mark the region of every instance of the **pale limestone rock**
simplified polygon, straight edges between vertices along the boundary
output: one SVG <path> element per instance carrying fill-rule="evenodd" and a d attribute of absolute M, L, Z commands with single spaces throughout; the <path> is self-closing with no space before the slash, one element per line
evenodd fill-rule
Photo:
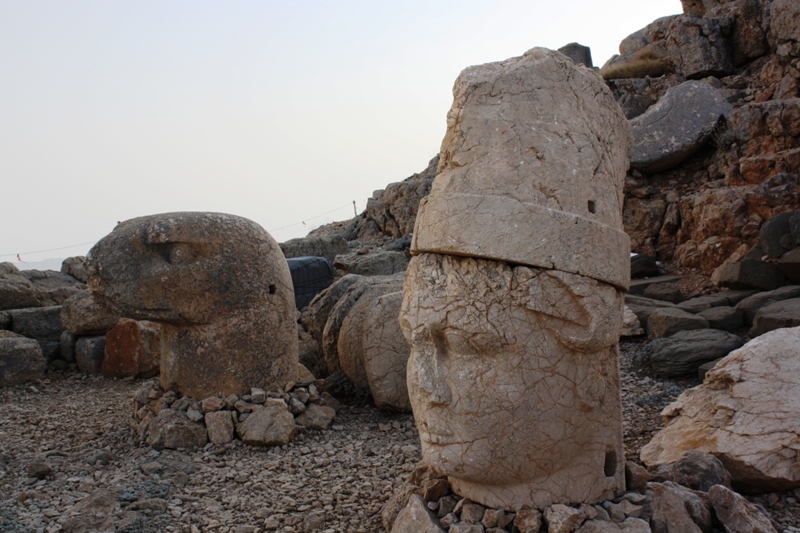
<path fill-rule="evenodd" d="M 721 485 L 714 485 L 709 490 L 709 498 L 719 521 L 724 525 L 726 533 L 777 533 L 769 519 L 752 504 L 740 495 Z"/>
<path fill-rule="evenodd" d="M 215 444 L 227 444 L 233 440 L 234 429 L 234 425 L 231 411 L 222 410 L 205 413 L 205 424 L 207 428 L 209 441 Z"/>
<path fill-rule="evenodd" d="M 419 495 L 411 495 L 405 508 L 398 514 L 390 533 L 444 533 L 435 514 L 426 507 L 425 503 Z"/>
<path fill-rule="evenodd" d="M 279 246 L 265 230 L 252 221 L 232 215 L 216 213 L 183 212 L 147 216 L 123 222 L 93 247 L 88 256 L 89 287 L 92 298 L 104 311 L 140 320 L 150 320 L 162 324 L 161 387 L 196 398 L 248 393 L 252 385 L 273 390 L 297 379 L 297 336 L 293 287 L 288 266 Z"/>
<path fill-rule="evenodd" d="M 800 463 L 797 458 L 800 444 L 800 360 L 796 355 L 800 342 L 800 327 L 775 330 L 753 340 L 727 356 L 708 373 L 703 384 L 685 392 L 662 412 L 668 424 L 641 451 L 641 459 L 649 466 L 675 462 L 688 450 L 702 450 L 718 457 L 730 473 L 734 488 L 741 485 L 752 491 L 777 491 L 800 487 Z"/>
<path fill-rule="evenodd" d="M 620 335 L 624 337 L 641 336 L 645 333 L 637 316 L 627 305 L 624 306 L 623 323 L 622 330 Z"/>
<path fill-rule="evenodd" d="M 632 142 L 627 121 L 601 78 L 588 69 L 577 67 L 563 55 L 537 47 L 520 57 L 468 68 L 461 73 L 454 86 L 454 103 L 448 114 L 448 129 L 442 144 L 439 168 L 430 195 L 421 201 L 412 244 L 412 253 L 429 252 L 487 258 L 579 274 L 627 289 L 630 278 L 630 240 L 622 229 L 622 183 L 628 166 L 627 153 Z"/>
<path fill-rule="evenodd" d="M 148 431 L 147 443 L 157 449 L 166 448 L 171 449 L 201 447 L 207 443 L 207 430 L 203 425 L 189 420 L 185 412 L 171 409 L 163 409 L 150 423 Z"/>
<path fill-rule="evenodd" d="M 254 408 L 245 421 L 238 425 L 237 432 L 245 444 L 260 446 L 278 446 L 288 444 L 292 439 L 297 430 L 294 418 L 283 401 L 277 399 L 269 398 L 263 407 L 259 405 Z"/>
<path fill-rule="evenodd" d="M 403 291 L 391 293 L 378 297 L 364 322 L 362 344 L 364 369 L 369 387 L 376 406 L 404 411 L 411 411 L 406 380 L 406 371 L 410 348 L 403 335 L 398 319 L 403 297 Z"/>
<path fill-rule="evenodd" d="M 400 321 L 412 349 L 408 370 L 409 393 L 421 439 L 423 460 L 448 475 L 456 493 L 490 507 L 512 509 L 527 507 L 544 508 L 554 503 L 600 502 L 612 498 L 624 488 L 624 477 L 617 344 L 622 315 L 622 295 L 615 287 L 578 275 L 478 259 L 426 254 L 413 257 L 406 279 L 406 289 Z"/>
<path fill-rule="evenodd" d="M 423 460 L 447 475 L 455 493 L 488 507 L 508 509 L 545 508 L 555 503 L 595 503 L 615 497 L 625 489 L 617 344 L 622 324 L 623 291 L 630 283 L 629 239 L 622 229 L 622 190 L 631 140 L 626 119 L 600 77 L 555 52 L 534 48 L 521 57 L 466 69 L 457 79 L 437 175 L 430 195 L 420 203 L 399 323 L 411 347 L 407 376 L 410 400 L 421 437 Z"/>
<path fill-rule="evenodd" d="M 585 514 L 579 509 L 569 506 L 561 504 L 555 504 L 544 511 L 544 517 L 545 521 L 548 525 L 547 533 L 571 533 L 581 525 L 586 518 Z"/>
<path fill-rule="evenodd" d="M 297 424 L 304 426 L 311 429 L 321 430 L 325 430 L 329 428 L 335 416 L 336 412 L 332 407 L 315 404 L 309 404 L 303 412 L 296 419 Z"/>
<path fill-rule="evenodd" d="M 710 505 L 705 494 L 696 492 L 671 482 L 664 483 L 648 483 L 648 494 L 652 497 L 651 506 L 651 524 L 659 531 L 673 531 L 685 533 L 702 533 L 711 530 L 712 520 L 711 516 Z"/>

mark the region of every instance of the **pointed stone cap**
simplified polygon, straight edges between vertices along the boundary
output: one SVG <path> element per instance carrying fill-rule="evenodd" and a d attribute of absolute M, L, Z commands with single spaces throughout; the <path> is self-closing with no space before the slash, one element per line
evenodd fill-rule
<path fill-rule="evenodd" d="M 630 282 L 630 241 L 622 226 L 623 187 L 631 142 L 629 123 L 600 76 L 593 70 L 578 66 L 559 53 L 537 47 L 514 59 L 466 68 L 454 83 L 454 102 L 448 114 L 448 129 L 442 144 L 440 162 L 430 195 L 420 203 L 411 250 L 413 254 L 428 252 L 484 258 L 575 273 L 627 289 Z"/>

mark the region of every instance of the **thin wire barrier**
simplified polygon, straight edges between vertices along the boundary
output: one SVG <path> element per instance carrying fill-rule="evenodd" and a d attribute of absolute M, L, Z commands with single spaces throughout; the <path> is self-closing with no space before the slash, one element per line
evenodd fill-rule
<path fill-rule="evenodd" d="M 76 248 L 96 243 L 97 240 L 83 243 L 61 247 L 43 250 L 24 252 L 20 252 L 4 254 L 0 254 L 0 258 L 10 257 L 15 258 L 20 262 L 25 262 L 21 256 L 27 256 Z M 307 222 L 330 214 L 352 206 L 354 211 L 354 216 L 358 216 L 355 200 L 344 205 L 313 217 L 307 218 L 298 222 L 270 230 L 270 233 L 286 229 L 300 225 L 307 226 Z"/>

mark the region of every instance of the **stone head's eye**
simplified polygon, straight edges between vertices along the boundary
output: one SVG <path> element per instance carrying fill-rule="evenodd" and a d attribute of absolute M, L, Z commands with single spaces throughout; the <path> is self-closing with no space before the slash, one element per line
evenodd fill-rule
<path fill-rule="evenodd" d="M 196 257 L 194 252 L 189 245 L 181 243 L 177 243 L 170 246 L 168 253 L 168 262 L 173 265 L 185 265 L 193 262 Z"/>

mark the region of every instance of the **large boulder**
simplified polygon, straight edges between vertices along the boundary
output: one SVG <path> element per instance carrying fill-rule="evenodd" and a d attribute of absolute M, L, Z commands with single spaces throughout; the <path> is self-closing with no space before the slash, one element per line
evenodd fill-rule
<path fill-rule="evenodd" d="M 788 211 L 774 216 L 764 222 L 759 231 L 759 242 L 764 252 L 770 257 L 774 259 L 780 258 L 784 254 L 789 251 L 796 248 L 798 243 L 796 242 L 791 229 L 790 221 L 796 217 L 800 217 L 800 211 Z"/>
<path fill-rule="evenodd" d="M 106 341 L 105 336 L 102 335 L 98 336 L 86 336 L 78 338 L 75 345 L 75 359 L 79 369 L 86 374 L 101 374 L 102 370 L 105 353 Z"/>
<path fill-rule="evenodd" d="M 785 276 L 775 264 L 755 259 L 745 259 L 741 261 L 725 263 L 720 267 L 717 278 L 719 286 L 737 289 L 756 289 L 764 291 L 774 290 L 784 285 L 786 281 Z"/>
<path fill-rule="evenodd" d="M 734 71 L 730 43 L 728 37 L 732 28 L 732 20 L 727 17 L 699 17 L 691 15 L 682 15 L 673 20 L 667 30 L 664 48 L 669 59 L 678 74 L 690 79 L 699 79 L 711 76 L 723 76 Z"/>
<path fill-rule="evenodd" d="M 348 253 L 348 246 L 346 241 L 341 235 L 314 235 L 301 238 L 291 239 L 279 245 L 286 258 L 305 257 L 324 257 L 332 262 L 337 255 Z"/>
<path fill-rule="evenodd" d="M 707 373 L 703 384 L 688 390 L 662 412 L 667 425 L 642 449 L 641 460 L 650 467 L 679 460 L 684 452 L 695 449 L 711 453 L 721 460 L 731 475 L 733 487 L 739 491 L 754 492 L 782 491 L 800 487 L 800 469 L 797 462 L 797 450 L 800 445 L 797 429 L 800 425 L 800 358 L 796 357 L 800 339 L 800 328 L 785 328 L 762 335 L 730 354 Z"/>
<path fill-rule="evenodd" d="M 709 501 L 705 494 L 668 481 L 664 483 L 647 483 L 647 493 L 651 498 L 651 524 L 656 531 L 661 532 L 700 533 L 711 531 L 712 517 Z"/>
<path fill-rule="evenodd" d="M 11 386 L 43 378 L 46 366 L 41 347 L 35 340 L 26 338 L 8 331 L 0 331 L 0 387 Z"/>
<path fill-rule="evenodd" d="M 633 138 L 633 144 L 630 154 L 631 167 L 647 173 L 659 172 L 676 166 L 700 149 L 708 140 L 721 118 L 732 112 L 732 107 L 718 90 L 705 83 L 697 81 L 690 81 L 669 89 L 660 100 L 643 114 L 630 121 Z"/>
<path fill-rule="evenodd" d="M 773 0 L 771 7 L 771 19 L 769 36 L 772 43 L 776 45 L 787 42 L 800 42 L 800 5 L 794 0 Z"/>
<path fill-rule="evenodd" d="M 324 329 L 328 319 L 329 315 L 340 299 L 347 291 L 352 286 L 363 277 L 353 274 L 348 274 L 335 281 L 331 286 L 317 294 L 307 307 L 303 310 L 299 321 L 304 328 L 316 341 L 321 343 Z"/>
<path fill-rule="evenodd" d="M 102 374 L 108 377 L 123 378 L 145 378 L 155 376 L 159 371 L 159 364 L 161 356 L 161 328 L 157 323 L 122 318 L 106 335 L 105 351 L 102 363 Z"/>
<path fill-rule="evenodd" d="M 658 339 L 650 343 L 647 348 L 647 363 L 652 371 L 657 375 L 664 377 L 679 377 L 696 373 L 700 365 L 724 357 L 732 351 L 742 346 L 743 342 L 738 336 L 724 331 L 709 329 L 698 329 L 687 331 L 680 331 L 669 337 Z"/>
<path fill-rule="evenodd" d="M 8 314 L 10 318 L 11 331 L 36 340 L 40 345 L 44 356 L 47 361 L 55 359 L 60 352 L 59 340 L 64 329 L 61 320 L 61 306 L 51 306 L 34 308 L 10 310 Z"/>
<path fill-rule="evenodd" d="M 404 273 L 398 275 L 362 277 L 346 290 L 329 313 L 323 332 L 321 342 L 326 364 L 329 372 L 333 373 L 342 369 L 338 351 L 340 331 L 345 320 L 350 312 L 360 299 L 366 296 L 384 294 L 398 291 L 403 289 Z"/>
<path fill-rule="evenodd" d="M 84 284 L 88 282 L 88 274 L 86 270 L 86 258 L 83 256 L 76 256 L 63 259 L 61 267 L 61 273 L 71 276 Z"/>
<path fill-rule="evenodd" d="M 287 262 L 277 243 L 261 226 L 245 218 L 221 213 L 182 212 L 161 214 L 138 218 L 121 223 L 91 249 L 88 262 L 89 284 L 92 298 L 102 310 L 125 317 L 156 322 L 162 325 L 161 386 L 195 398 L 247 393 L 254 387 L 269 389 L 281 388 L 297 379 L 297 335 L 294 291 Z"/>
<path fill-rule="evenodd" d="M 363 362 L 366 379 L 376 406 L 404 411 L 411 411 L 408 393 L 406 375 L 407 362 L 410 354 L 410 348 L 402 333 L 398 319 L 403 297 L 402 291 L 382 295 L 375 299 L 364 320 L 361 347 L 363 351 Z"/>
<path fill-rule="evenodd" d="M 777 533 L 769 517 L 742 496 L 722 485 L 715 485 L 710 488 L 708 492 L 709 501 L 713 507 L 716 517 L 728 533 Z"/>
<path fill-rule="evenodd" d="M 61 309 L 61 322 L 66 330 L 75 335 L 103 335 L 113 328 L 117 323 L 120 316 L 101 310 L 92 299 L 87 289 L 73 295 L 65 301 Z"/>
<path fill-rule="evenodd" d="M 53 271 L 28 270 L 20 271 L 11 262 L 0 263 L 0 310 L 55 306 L 60 305 L 70 296 L 86 288 L 84 284 L 69 275 Z"/>

